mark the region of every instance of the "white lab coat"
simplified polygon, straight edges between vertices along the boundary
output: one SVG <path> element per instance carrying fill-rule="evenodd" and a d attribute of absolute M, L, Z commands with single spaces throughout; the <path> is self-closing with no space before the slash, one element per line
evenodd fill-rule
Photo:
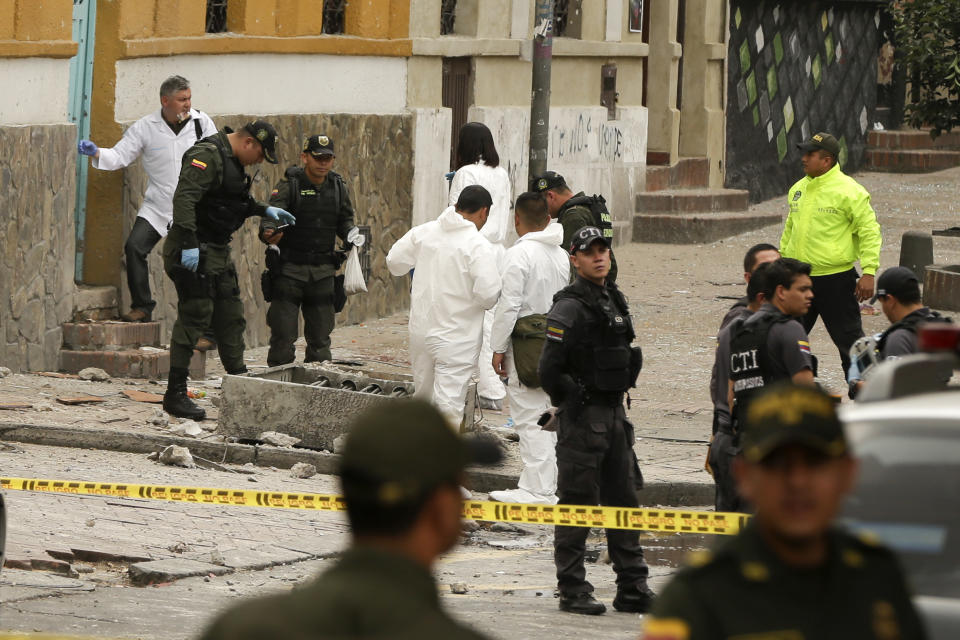
<path fill-rule="evenodd" d="M 457 170 L 451 182 L 449 197 L 449 204 L 454 206 L 465 186 L 476 185 L 484 186 L 490 194 L 493 203 L 490 208 L 488 219 L 481 230 L 481 234 L 493 244 L 505 249 L 513 244 L 517 238 L 511 213 L 512 199 L 512 192 L 508 174 L 502 166 L 490 167 L 482 162 L 466 165 Z M 505 395 L 504 387 L 490 365 L 493 351 L 490 347 L 490 331 L 493 321 L 493 310 L 485 315 L 483 341 L 478 363 L 479 378 L 478 387 L 478 395 L 493 400 L 501 400 Z"/>
<path fill-rule="evenodd" d="M 570 255 L 560 247 L 563 239 L 563 227 L 558 223 L 552 222 L 543 230 L 525 234 L 505 253 L 502 265 L 502 290 L 491 332 L 491 344 L 495 352 L 506 354 L 509 383 L 506 391 L 514 423 L 520 437 L 520 455 L 524 466 L 519 479 L 518 490 L 491 493 L 492 498 L 506 502 L 537 502 L 556 503 L 557 470 L 555 449 L 556 445 L 556 433 L 541 430 L 536 420 L 550 407 L 549 397 L 543 390 L 526 387 L 519 382 L 512 353 L 511 334 L 519 318 L 534 314 L 546 314 L 551 308 L 554 294 L 569 283 Z"/>
<path fill-rule="evenodd" d="M 183 153 L 197 142 L 196 130 L 193 120 L 198 118 L 201 123 L 201 138 L 215 134 L 217 130 L 211 118 L 199 110 L 191 109 L 191 118 L 176 135 L 163 119 L 160 110 L 147 115 L 136 121 L 127 129 L 118 143 L 113 148 L 100 148 L 100 158 L 91 158 L 93 167 L 102 170 L 115 170 L 125 168 L 142 156 L 143 167 L 148 177 L 148 184 L 138 216 L 143 218 L 164 238 L 167 234 L 168 228 L 172 221 L 172 201 L 179 177 Z"/>
<path fill-rule="evenodd" d="M 495 305 L 500 293 L 500 278 L 494 249 L 470 221 L 463 218 L 451 205 L 435 220 L 413 228 L 394 244 L 385 259 L 392 275 L 402 276 L 414 268 L 409 325 L 410 351 L 416 395 L 432 401 L 454 426 L 460 426 L 469 381 L 475 369 L 481 342 L 484 311 Z"/>

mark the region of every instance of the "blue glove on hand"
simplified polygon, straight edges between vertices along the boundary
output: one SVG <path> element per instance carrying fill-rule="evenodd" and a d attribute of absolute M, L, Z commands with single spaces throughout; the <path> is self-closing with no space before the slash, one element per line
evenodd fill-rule
<path fill-rule="evenodd" d="M 347 234 L 346 238 L 347 242 L 352 244 L 359 248 L 363 246 L 365 242 L 365 236 L 361 234 L 358 227 L 354 226 Z"/>
<path fill-rule="evenodd" d="M 199 264 L 199 248 L 194 248 L 190 249 L 185 249 L 181 251 L 181 264 L 192 272 L 196 272 Z"/>
<path fill-rule="evenodd" d="M 79 154 L 89 156 L 94 156 L 99 150 L 96 144 L 89 140 L 80 140 L 77 147 Z"/>
<path fill-rule="evenodd" d="M 268 206 L 265 212 L 268 217 L 282 224 L 295 225 L 296 221 L 294 216 L 282 208 L 272 206 Z"/>

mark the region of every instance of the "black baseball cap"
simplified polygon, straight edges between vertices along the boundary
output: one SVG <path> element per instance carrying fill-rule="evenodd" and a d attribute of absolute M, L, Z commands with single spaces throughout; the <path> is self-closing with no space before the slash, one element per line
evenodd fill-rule
<path fill-rule="evenodd" d="M 471 464 L 496 464 L 502 457 L 499 446 L 491 438 L 475 437 L 461 437 L 443 415 L 432 404 L 416 399 L 384 401 L 364 413 L 356 420 L 348 434 L 340 465 L 340 474 L 358 488 L 357 494 L 364 502 L 388 507 L 413 502 L 427 495 L 439 485 L 459 482 L 464 469 Z"/>
<path fill-rule="evenodd" d="M 471 213 L 475 212 L 484 207 L 488 207 L 492 206 L 492 198 L 487 189 L 479 185 L 471 185 L 464 188 L 461 192 L 455 205 L 455 210 Z"/>
<path fill-rule="evenodd" d="M 553 188 L 566 188 L 567 185 L 563 176 L 553 171 L 547 171 L 535 177 L 530 182 L 530 191 L 541 193 Z"/>
<path fill-rule="evenodd" d="M 602 233 L 597 227 L 591 226 L 585 226 L 578 230 L 574 235 L 569 248 L 571 256 L 578 251 L 585 251 L 589 246 L 598 241 L 602 242 L 609 247 L 610 243 L 609 239 L 605 238 Z"/>
<path fill-rule="evenodd" d="M 276 153 L 276 143 L 278 135 L 274 127 L 269 123 L 263 120 L 259 119 L 248 123 L 243 127 L 262 145 L 265 159 L 272 164 L 278 164 Z"/>
<path fill-rule="evenodd" d="M 315 157 L 320 157 L 326 155 L 335 155 L 333 142 L 326 134 L 318 134 L 309 137 L 304 141 L 303 148 L 303 152 L 309 153 Z"/>
<path fill-rule="evenodd" d="M 781 383 L 766 388 L 757 394 L 748 404 L 742 432 L 742 444 L 744 457 L 750 462 L 759 462 L 781 447 L 790 444 L 800 444 L 821 452 L 830 457 L 841 457 L 849 451 L 842 425 L 837 415 L 834 399 L 817 388 L 786 383 Z"/>
<path fill-rule="evenodd" d="M 836 158 L 838 158 L 840 153 L 840 147 L 839 143 L 834 136 L 826 132 L 820 132 L 813 135 L 809 140 L 797 144 L 797 148 L 806 152 L 817 150 L 824 150 Z"/>
<path fill-rule="evenodd" d="M 912 270 L 906 267 L 899 266 L 886 269 L 877 280 L 877 287 L 876 292 L 871 300 L 871 304 L 875 303 L 880 296 L 891 295 L 899 299 L 906 296 L 904 294 L 916 293 L 919 289 L 919 278 Z"/>

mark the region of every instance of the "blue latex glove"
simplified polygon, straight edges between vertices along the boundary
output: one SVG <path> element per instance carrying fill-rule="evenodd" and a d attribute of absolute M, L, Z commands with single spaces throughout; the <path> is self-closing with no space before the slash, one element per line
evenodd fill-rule
<path fill-rule="evenodd" d="M 856 360 L 852 360 L 848 370 L 847 380 L 848 384 L 851 384 L 861 380 L 861 375 L 858 364 Z"/>
<path fill-rule="evenodd" d="M 185 249 L 181 251 L 181 264 L 192 272 L 196 272 L 199 264 L 199 248 L 194 248 L 190 249 Z"/>
<path fill-rule="evenodd" d="M 77 147 L 79 154 L 89 156 L 94 156 L 99 150 L 96 144 L 89 140 L 80 140 Z"/>
<path fill-rule="evenodd" d="M 359 248 L 363 246 L 365 242 L 365 236 L 361 234 L 358 227 L 354 226 L 347 234 L 346 238 L 347 242 L 352 244 Z"/>
<path fill-rule="evenodd" d="M 272 206 L 268 206 L 265 212 L 268 217 L 282 224 L 291 225 L 295 225 L 296 221 L 294 216 L 282 208 Z"/>
<path fill-rule="evenodd" d="M 452 182 L 453 176 L 454 178 L 455 172 L 453 171 L 450 172 L 446 173 L 445 172 L 444 176 L 448 182 Z"/>

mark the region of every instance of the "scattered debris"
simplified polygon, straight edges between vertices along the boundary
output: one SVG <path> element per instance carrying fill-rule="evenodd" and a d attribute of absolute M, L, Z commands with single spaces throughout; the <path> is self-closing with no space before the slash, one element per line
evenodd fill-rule
<path fill-rule="evenodd" d="M 88 367 L 81 370 L 78 374 L 79 379 L 84 380 L 101 382 L 110 380 L 110 375 L 102 369 L 94 367 Z"/>
<path fill-rule="evenodd" d="M 220 566 L 225 566 L 225 560 L 223 555 L 217 547 L 210 552 L 210 562 L 215 565 Z"/>
<path fill-rule="evenodd" d="M 157 409 L 152 417 L 147 420 L 148 423 L 154 425 L 162 427 L 166 427 L 169 423 L 169 419 L 165 413 L 162 409 Z"/>
<path fill-rule="evenodd" d="M 85 525 L 88 527 L 92 527 L 95 526 L 95 520 L 91 518 L 85 521 Z"/>
<path fill-rule="evenodd" d="M 333 446 L 333 452 L 336 454 L 342 454 L 346 444 L 346 434 L 341 434 L 334 439 Z"/>
<path fill-rule="evenodd" d="M 56 401 L 62 404 L 71 405 L 77 405 L 95 403 L 101 403 L 106 401 L 106 398 L 88 395 L 83 396 L 69 397 L 57 397 Z"/>
<path fill-rule="evenodd" d="M 205 469 L 209 469 L 226 472 L 236 472 L 232 469 L 222 464 L 197 456 L 194 456 L 194 461 L 197 467 Z"/>
<path fill-rule="evenodd" d="M 35 411 L 41 412 L 50 411 L 54 411 L 54 406 L 49 403 L 39 403 L 33 407 Z"/>
<path fill-rule="evenodd" d="M 167 547 L 168 551 L 175 553 L 181 554 L 191 550 L 191 547 L 186 543 L 182 541 L 178 541 L 178 542 L 174 544 Z"/>
<path fill-rule="evenodd" d="M 454 594 L 464 594 L 468 593 L 468 588 L 466 583 L 452 583 L 449 585 L 450 591 Z"/>
<path fill-rule="evenodd" d="M 147 459 L 154 461 L 158 461 L 159 459 L 160 452 L 156 451 L 153 452 L 147 455 Z"/>
<path fill-rule="evenodd" d="M 71 379 L 79 379 L 79 376 L 76 374 L 68 374 L 56 372 L 30 372 L 36 375 L 46 377 L 58 378 Z"/>
<path fill-rule="evenodd" d="M 30 409 L 34 406 L 29 404 L 20 402 L 10 402 L 8 403 L 0 403 L 0 410 L 9 410 Z"/>
<path fill-rule="evenodd" d="M 202 427 L 196 422 L 192 420 L 186 420 L 182 422 L 170 425 L 169 428 L 170 432 L 175 435 L 195 437 L 203 433 Z"/>
<path fill-rule="evenodd" d="M 11 369 L 10 369 L 6 367 L 0 367 L 0 378 L 4 378 L 11 375 L 12 373 Z"/>
<path fill-rule="evenodd" d="M 188 468 L 195 468 L 195 464 L 188 448 L 174 445 L 170 445 L 163 450 L 159 456 L 159 462 L 171 466 L 178 466 Z"/>
<path fill-rule="evenodd" d="M 158 404 L 162 403 L 163 397 L 162 395 L 130 389 L 126 389 L 121 391 L 122 394 L 131 400 L 139 402 Z"/>
<path fill-rule="evenodd" d="M 267 444 L 279 447 L 292 447 L 300 442 L 301 439 L 282 433 L 274 431 L 267 431 L 259 434 L 257 438 Z"/>
<path fill-rule="evenodd" d="M 290 472 L 291 477 L 303 479 L 309 478 L 317 474 L 317 470 L 314 465 L 300 462 L 298 462 L 291 467 Z"/>
<path fill-rule="evenodd" d="M 468 534 L 475 532 L 481 528 L 479 524 L 475 521 L 471 520 L 464 520 L 461 525 L 461 531 Z"/>
<path fill-rule="evenodd" d="M 495 522 L 490 527 L 490 531 L 504 533 L 516 533 L 522 535 L 530 535 L 531 531 L 525 529 L 511 523 Z"/>

